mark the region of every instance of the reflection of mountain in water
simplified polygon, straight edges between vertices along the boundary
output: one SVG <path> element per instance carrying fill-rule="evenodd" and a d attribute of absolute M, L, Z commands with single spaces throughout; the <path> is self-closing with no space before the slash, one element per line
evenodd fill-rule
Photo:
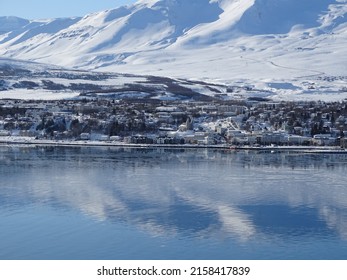
<path fill-rule="evenodd" d="M 0 184 L 0 198 L 2 207 L 21 204 L 43 204 L 53 207 L 77 209 L 87 215 L 101 221 L 120 222 L 134 225 L 156 236 L 181 235 L 191 235 L 192 237 L 223 238 L 235 237 L 244 241 L 262 236 L 267 239 L 272 237 L 287 238 L 293 232 L 298 236 L 332 235 L 337 233 L 342 239 L 347 239 L 347 190 L 344 179 L 347 168 L 347 157 L 343 155 L 323 155 L 283 153 L 273 154 L 202 150 L 128 149 L 118 148 L 22 148 L 0 147 L 0 172 L 5 175 Z"/>

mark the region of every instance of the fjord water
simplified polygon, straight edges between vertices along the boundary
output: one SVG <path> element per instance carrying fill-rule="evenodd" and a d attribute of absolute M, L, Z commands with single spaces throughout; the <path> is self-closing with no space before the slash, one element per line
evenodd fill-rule
<path fill-rule="evenodd" d="M 39 147 L 1 146 L 0 151 L 0 259 L 208 259 L 347 259 L 347 155 L 333 154 L 235 152 L 226 150 L 188 149 L 182 150 L 79 147 Z"/>

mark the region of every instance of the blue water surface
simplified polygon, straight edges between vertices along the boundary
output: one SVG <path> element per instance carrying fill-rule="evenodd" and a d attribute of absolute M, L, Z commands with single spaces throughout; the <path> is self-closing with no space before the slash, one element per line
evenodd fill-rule
<path fill-rule="evenodd" d="M 80 147 L 48 147 L 0 146 L 0 259 L 18 260 L 23 259 L 80 259 L 164 260 L 199 259 L 347 259 L 347 156 L 342 154 L 330 154 L 235 152 L 224 150 L 190 149 L 143 149 Z"/>

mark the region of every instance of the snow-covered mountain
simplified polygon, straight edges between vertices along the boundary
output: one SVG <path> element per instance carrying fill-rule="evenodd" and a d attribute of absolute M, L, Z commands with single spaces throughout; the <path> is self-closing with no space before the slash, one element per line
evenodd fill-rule
<path fill-rule="evenodd" d="M 0 56 L 34 61 L 81 69 L 120 72 L 201 79 L 229 83 L 251 84 L 252 86 L 286 91 L 302 88 L 301 83 L 316 83 L 315 77 L 346 76 L 347 70 L 346 60 L 347 54 L 347 0 L 171 0 L 139 0 L 135 4 L 87 15 L 82 18 L 71 18 L 40 20 L 31 21 L 13 17 L 0 17 Z"/>

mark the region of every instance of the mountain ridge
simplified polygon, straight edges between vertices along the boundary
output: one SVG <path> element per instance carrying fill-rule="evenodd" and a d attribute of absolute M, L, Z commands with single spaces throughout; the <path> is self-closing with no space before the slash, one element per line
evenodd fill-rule
<path fill-rule="evenodd" d="M 206 0 L 194 0 L 190 1 L 178 0 L 141 0 L 132 5 L 124 6 L 111 10 L 90 14 L 82 18 L 65 18 L 42 21 L 30 21 L 18 18 L 10 17 L 6 21 L 6 17 L 0 18 L 1 27 L 5 30 L 0 30 L 0 53 L 8 57 L 31 59 L 46 62 L 43 57 L 52 56 L 57 51 L 76 56 L 81 56 L 105 51 L 108 53 L 119 52 L 143 51 L 172 47 L 210 45 L 228 41 L 233 38 L 248 35 L 286 34 L 298 25 L 304 28 L 319 28 L 324 25 L 319 23 L 322 13 L 328 13 L 329 6 L 335 5 L 344 7 L 343 11 L 346 12 L 345 1 L 317 0 L 313 6 L 310 0 L 248 0 L 244 1 Z M 344 14 L 339 15 L 339 21 L 332 19 L 326 25 L 339 25 L 345 23 Z M 35 51 L 27 46 L 31 44 L 35 46 Z M 52 48 L 53 44 L 61 47 Z M 79 48 L 75 48 L 75 44 L 79 44 Z M 53 48 L 53 53 L 48 50 Z"/>

